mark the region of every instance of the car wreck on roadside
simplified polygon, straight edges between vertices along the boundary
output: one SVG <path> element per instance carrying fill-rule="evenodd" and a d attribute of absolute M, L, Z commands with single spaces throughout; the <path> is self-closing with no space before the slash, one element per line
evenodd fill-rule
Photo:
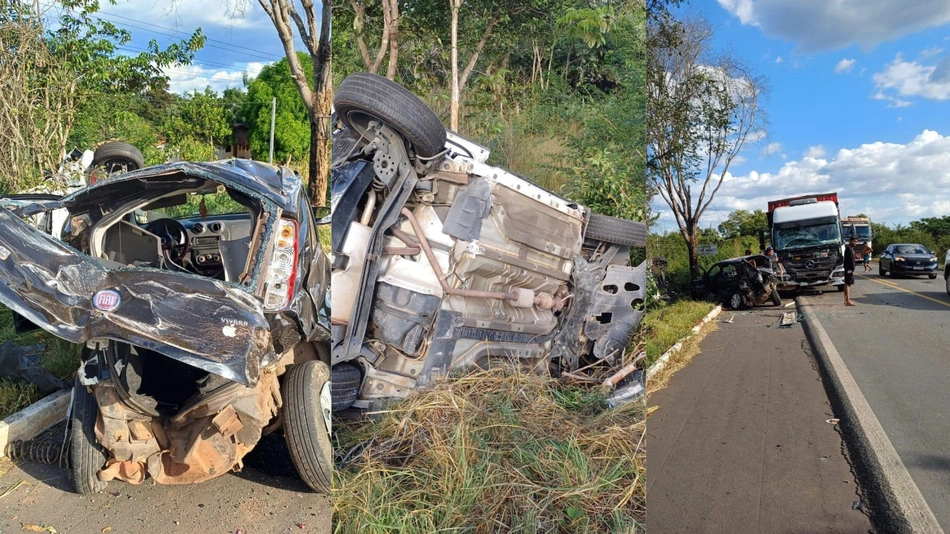
<path fill-rule="evenodd" d="M 348 76 L 336 93 L 334 105 L 342 127 L 334 133 L 332 172 L 332 358 L 333 410 L 376 409 L 382 399 L 404 396 L 457 369 L 489 365 L 495 360 L 511 360 L 554 376 L 599 361 L 620 360 L 642 317 L 646 265 L 630 266 L 630 248 L 646 246 L 645 224 L 600 215 L 508 171 L 488 164 L 489 149 L 446 129 L 431 110 L 407 89 L 375 75 L 361 73 Z"/>
<path fill-rule="evenodd" d="M 733 258 L 718 262 L 703 272 L 701 278 L 692 282 L 690 288 L 692 297 L 722 303 L 735 310 L 740 310 L 770 302 L 776 306 L 782 306 L 781 298 L 777 288 L 777 281 L 774 268 L 775 264 L 769 256 L 762 254 Z"/>
<path fill-rule="evenodd" d="M 330 265 L 318 242 L 315 217 L 298 176 L 288 169 L 244 160 L 230 160 L 212 163 L 178 163 L 154 166 L 115 176 L 58 199 L 11 195 L 0 200 L 0 302 L 18 314 L 21 324 L 33 324 L 67 341 L 83 345 L 68 421 L 69 473 L 79 493 L 100 492 L 111 478 L 139 484 L 148 477 L 162 484 L 197 483 L 241 468 L 242 460 L 264 434 L 283 429 L 292 460 L 305 483 L 315 490 L 329 492 L 332 466 L 329 432 L 329 320 L 326 308 Z M 52 213 L 67 211 L 65 226 L 52 236 Z"/>

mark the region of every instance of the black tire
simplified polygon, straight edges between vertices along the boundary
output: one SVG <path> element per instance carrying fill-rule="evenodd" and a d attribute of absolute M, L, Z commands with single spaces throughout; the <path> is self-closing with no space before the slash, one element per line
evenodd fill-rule
<path fill-rule="evenodd" d="M 887 275 L 887 270 L 883 268 L 883 263 L 879 263 L 879 276 L 883 277 Z"/>
<path fill-rule="evenodd" d="M 386 78 L 368 73 L 353 73 L 343 81 L 334 98 L 334 105 L 336 112 L 343 122 L 359 136 L 365 132 L 371 120 L 380 120 L 395 130 L 408 141 L 418 155 L 425 157 L 433 157 L 444 150 L 446 141 L 446 131 L 438 116 L 420 99 L 404 87 Z"/>
<path fill-rule="evenodd" d="M 643 223 L 592 213 L 588 222 L 585 238 L 618 245 L 642 247 L 646 246 L 647 227 Z"/>
<path fill-rule="evenodd" d="M 932 279 L 936 279 L 937 275 L 936 273 L 933 273 L 928 275 L 929 279 L 934 280 Z"/>
<path fill-rule="evenodd" d="M 107 460 L 107 455 L 104 449 L 98 442 L 95 435 L 95 427 L 99 411 L 98 405 L 94 395 L 87 390 L 86 386 L 80 384 L 77 377 L 74 386 L 73 397 L 73 407 L 70 419 L 69 448 L 69 476 L 77 493 L 82 494 L 89 494 L 102 492 L 109 483 L 99 480 L 98 473 Z"/>
<path fill-rule="evenodd" d="M 746 301 L 745 296 L 738 292 L 735 292 L 730 295 L 728 302 L 729 307 L 734 310 L 741 310 L 745 309 L 746 305 Z"/>
<path fill-rule="evenodd" d="M 339 411 L 351 407 L 358 397 L 359 391 L 362 381 L 362 377 L 359 368 L 351 364 L 345 363 L 334 366 L 331 370 L 331 379 L 332 411 Z"/>
<path fill-rule="evenodd" d="M 291 367 L 285 375 L 282 391 L 283 401 L 285 435 L 291 458 L 302 480 L 314 491 L 326 494 L 330 493 L 332 486 L 332 447 L 327 426 L 324 417 L 324 409 L 321 397 L 324 386 L 330 379 L 329 367 L 321 361 L 311 360 Z"/>
<path fill-rule="evenodd" d="M 119 174 L 139 169 L 144 166 L 144 158 L 141 152 L 134 146 L 128 143 L 120 142 L 110 142 L 102 145 L 96 149 L 92 163 L 93 167 L 102 169 L 109 175 Z"/>
<path fill-rule="evenodd" d="M 773 287 L 770 297 L 772 302 L 776 307 L 780 307 L 782 304 L 781 298 L 777 289 Z"/>

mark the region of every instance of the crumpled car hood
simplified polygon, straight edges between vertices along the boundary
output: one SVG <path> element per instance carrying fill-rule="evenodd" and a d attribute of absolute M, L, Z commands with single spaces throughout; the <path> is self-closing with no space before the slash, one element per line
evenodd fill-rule
<path fill-rule="evenodd" d="M 271 355 L 269 326 L 258 300 L 243 290 L 209 278 L 149 269 L 106 268 L 94 259 L 31 227 L 6 209 L 0 208 L 0 302 L 54 335 L 71 342 L 82 343 L 94 338 L 106 338 L 128 342 L 246 385 L 256 385 L 261 364 Z M 107 312 L 94 306 L 95 294 L 107 290 L 115 291 L 119 298 L 118 305 Z"/>

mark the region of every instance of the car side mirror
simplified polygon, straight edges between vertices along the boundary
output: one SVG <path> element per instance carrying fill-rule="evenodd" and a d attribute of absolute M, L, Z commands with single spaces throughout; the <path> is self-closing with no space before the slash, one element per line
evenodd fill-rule
<path fill-rule="evenodd" d="M 313 212 L 313 216 L 316 221 L 316 225 L 323 225 L 330 224 L 331 220 L 331 208 L 328 206 L 315 206 L 312 208 Z"/>

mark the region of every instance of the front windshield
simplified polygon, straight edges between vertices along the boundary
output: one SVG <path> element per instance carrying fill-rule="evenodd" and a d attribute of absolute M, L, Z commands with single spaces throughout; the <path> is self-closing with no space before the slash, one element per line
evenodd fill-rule
<path fill-rule="evenodd" d="M 814 246 L 841 244 L 840 225 L 831 221 L 830 223 L 782 228 L 777 226 L 773 232 L 773 241 L 777 250 L 784 250 Z"/>
<path fill-rule="evenodd" d="M 248 209 L 232 198 L 221 186 L 217 192 L 209 194 L 188 194 L 186 203 L 159 210 L 149 210 L 149 220 L 167 217 L 178 219 L 199 217 L 203 218 L 207 216 L 249 213 Z"/>
<path fill-rule="evenodd" d="M 870 226 L 855 226 L 856 235 L 859 240 L 865 240 L 870 239 L 871 235 Z"/>
<path fill-rule="evenodd" d="M 896 247 L 896 254 L 913 255 L 926 255 L 930 252 L 924 247 L 920 245 L 900 245 Z"/>

